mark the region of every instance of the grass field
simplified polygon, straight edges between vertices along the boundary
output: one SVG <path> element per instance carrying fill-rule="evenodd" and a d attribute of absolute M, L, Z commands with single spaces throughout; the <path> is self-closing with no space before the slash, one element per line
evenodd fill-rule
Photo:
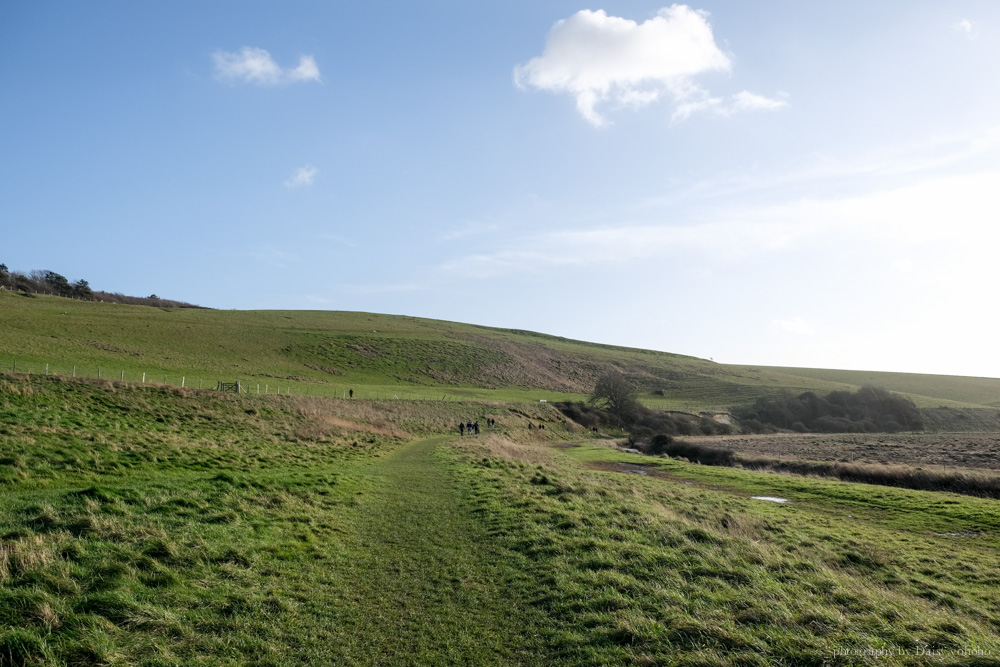
<path fill-rule="evenodd" d="M 610 440 L 586 437 L 546 404 L 341 400 L 311 397 L 239 396 L 173 388 L 0 376 L 0 661 L 4 664 L 530 664 L 823 665 L 998 664 L 1000 657 L 1000 519 L 996 501 L 695 465 L 616 452 Z M 498 427 L 478 437 L 457 437 L 457 420 L 496 418 Z M 753 499 L 754 495 L 787 497 L 787 506 Z"/>
<path fill-rule="evenodd" d="M 241 380 L 250 391 L 319 396 L 341 396 L 352 387 L 362 397 L 437 400 L 555 401 L 583 399 L 592 389 L 597 377 L 611 368 L 621 370 L 642 388 L 641 401 L 654 408 L 692 411 L 725 410 L 783 390 L 827 392 L 872 383 L 909 395 L 919 406 L 980 410 L 1000 405 L 1000 379 L 788 369 L 725 365 L 682 355 L 580 342 L 542 334 L 399 316 L 325 311 L 224 311 L 193 309 L 166 309 L 80 301 L 46 296 L 28 297 L 0 289 L 0 369 L 21 372 L 87 376 L 140 382 L 212 387 L 218 382 Z"/>

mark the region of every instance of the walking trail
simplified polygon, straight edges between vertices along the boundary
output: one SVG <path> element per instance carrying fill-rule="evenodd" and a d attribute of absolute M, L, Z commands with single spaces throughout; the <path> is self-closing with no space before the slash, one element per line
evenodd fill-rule
<path fill-rule="evenodd" d="M 338 661 L 360 664 L 526 664 L 538 662 L 543 652 L 536 629 L 542 621 L 514 592 L 518 572 L 495 550 L 482 526 L 478 524 L 449 471 L 447 460 L 435 451 L 451 438 L 443 436 L 413 442 L 355 471 L 365 489 L 345 515 L 344 555 L 334 581 L 329 581 L 344 597 L 345 608 L 337 611 Z"/>

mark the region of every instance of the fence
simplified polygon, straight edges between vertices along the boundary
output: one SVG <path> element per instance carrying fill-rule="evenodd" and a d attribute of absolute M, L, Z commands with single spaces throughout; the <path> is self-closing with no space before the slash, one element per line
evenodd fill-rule
<path fill-rule="evenodd" d="M 141 385 L 166 386 L 206 390 L 218 390 L 222 383 L 231 384 L 230 379 L 217 379 L 159 371 L 143 371 L 90 364 L 55 363 L 28 361 L 13 358 L 0 367 L 0 372 L 9 372 L 13 374 L 54 376 L 71 378 L 100 379 Z M 288 396 L 296 395 L 346 399 L 350 398 L 380 400 L 430 400 L 447 401 L 480 400 L 476 398 L 426 392 L 421 394 L 414 393 L 411 388 L 362 385 L 338 386 L 317 382 L 313 383 L 290 380 L 284 382 L 235 380 L 241 394 Z"/>

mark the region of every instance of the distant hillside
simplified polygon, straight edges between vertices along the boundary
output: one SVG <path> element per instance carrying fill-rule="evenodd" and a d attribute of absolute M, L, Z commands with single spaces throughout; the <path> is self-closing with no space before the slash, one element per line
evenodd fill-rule
<path fill-rule="evenodd" d="M 16 358 L 19 371 L 43 372 L 46 363 L 53 372 L 66 373 L 75 366 L 79 374 L 94 375 L 99 366 L 106 377 L 161 378 L 197 378 L 207 386 L 223 379 L 289 387 L 298 392 L 333 395 L 349 387 L 370 395 L 467 398 L 485 400 L 571 400 L 585 397 L 601 373 L 617 368 L 641 388 L 643 402 L 652 407 L 691 411 L 725 409 L 784 391 L 824 393 L 872 384 L 910 396 L 919 407 L 994 408 L 1000 405 L 1000 379 L 723 365 L 689 356 L 576 341 L 544 334 L 417 318 L 354 312 L 302 311 L 226 311 L 135 306 L 69 300 L 46 296 L 28 297 L 0 290 L 0 370 L 11 370 Z"/>
<path fill-rule="evenodd" d="M 954 407 L 968 406 L 991 407 L 1000 407 L 1000 378 L 953 376 L 891 372 L 771 367 L 759 366 L 761 370 L 809 380 L 817 380 L 842 384 L 846 386 L 869 385 L 890 388 L 895 392 L 935 399 L 945 399 L 945 403 L 918 401 L 918 405 L 931 406 L 946 405 Z"/>

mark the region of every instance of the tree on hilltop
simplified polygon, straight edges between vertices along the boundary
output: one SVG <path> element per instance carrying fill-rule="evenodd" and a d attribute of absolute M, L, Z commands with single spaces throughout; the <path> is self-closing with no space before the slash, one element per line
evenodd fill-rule
<path fill-rule="evenodd" d="M 77 298 L 88 300 L 93 298 L 93 292 L 89 285 L 88 281 L 81 279 L 71 285 L 72 295 Z"/>

